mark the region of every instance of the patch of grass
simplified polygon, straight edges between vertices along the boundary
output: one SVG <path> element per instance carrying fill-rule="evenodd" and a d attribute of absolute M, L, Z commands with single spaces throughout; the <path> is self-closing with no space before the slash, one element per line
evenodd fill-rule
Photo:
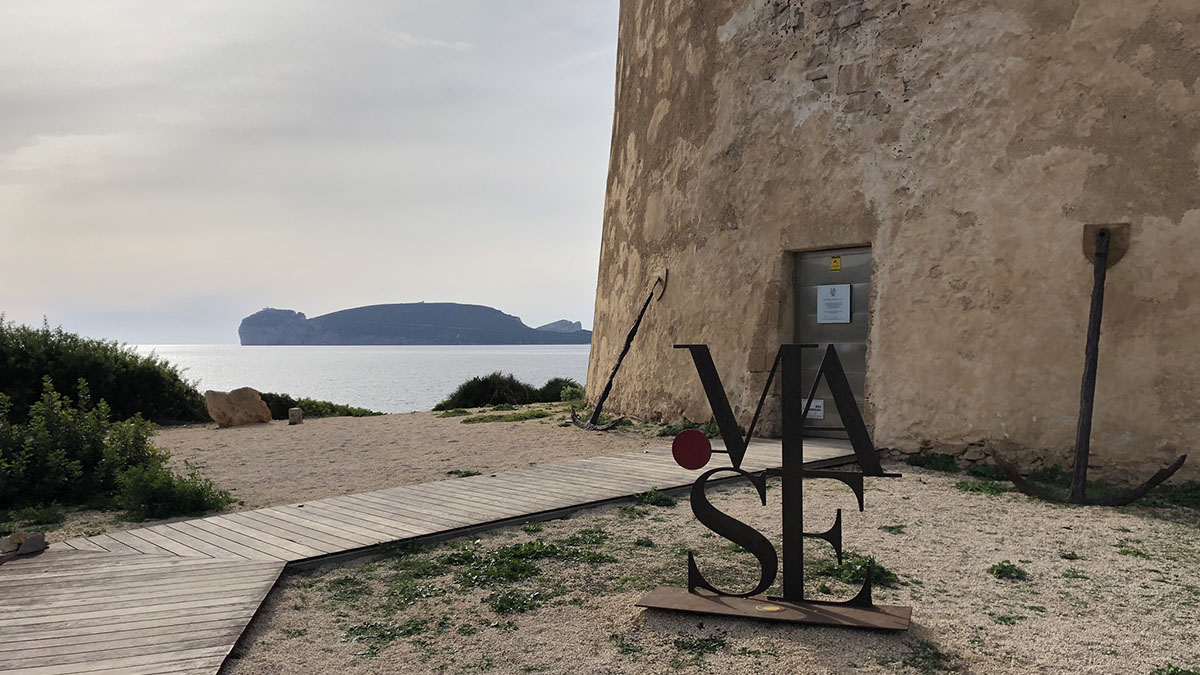
<path fill-rule="evenodd" d="M 902 664 L 914 669 L 923 674 L 927 674 L 957 670 L 956 657 L 941 650 L 937 644 L 929 640 L 922 640 L 907 643 L 908 651 L 901 660 Z"/>
<path fill-rule="evenodd" d="M 346 603 L 352 603 L 370 594 L 371 590 L 368 584 L 359 578 L 349 575 L 336 577 L 325 582 L 325 588 L 329 593 L 329 598 L 337 602 Z"/>
<path fill-rule="evenodd" d="M 482 549 L 477 542 L 459 547 L 454 551 L 437 559 L 440 564 L 456 568 L 455 579 L 460 586 L 466 588 L 493 586 L 510 584 L 537 576 L 541 573 L 538 562 L 542 560 L 561 560 L 599 564 L 613 562 L 616 558 L 587 549 L 606 541 L 609 535 L 601 529 L 590 529 L 581 531 L 563 540 L 548 543 L 539 539 L 505 546 L 489 551 Z"/>
<path fill-rule="evenodd" d="M 640 547 L 652 548 L 656 546 L 654 542 L 651 538 L 643 536 L 644 537 L 640 537 L 634 541 L 634 545 Z"/>
<path fill-rule="evenodd" d="M 956 458 L 952 455 L 941 453 L 932 453 L 922 452 L 916 454 L 910 455 L 905 458 L 906 463 L 918 467 L 937 471 L 955 473 L 959 471 L 956 461 Z"/>
<path fill-rule="evenodd" d="M 1129 545 L 1128 543 L 1120 542 L 1116 545 L 1118 549 L 1117 553 L 1121 555 L 1129 556 L 1142 559 L 1150 559 L 1153 557 L 1150 554 L 1142 550 Z"/>
<path fill-rule="evenodd" d="M 1065 487 L 1070 485 L 1073 475 L 1057 465 L 1053 465 L 1033 471 L 1029 474 L 1028 479 L 1033 482 L 1050 486 Z"/>
<path fill-rule="evenodd" d="M 1062 574 L 1063 578 L 1074 579 L 1090 579 L 1083 571 L 1076 568 L 1069 568 Z"/>
<path fill-rule="evenodd" d="M 525 523 L 521 528 L 525 533 L 532 534 L 538 533 L 544 531 L 544 525 L 541 523 L 532 522 L 530 523 Z"/>
<path fill-rule="evenodd" d="M 1200 671 L 1192 669 L 1188 669 L 1177 667 L 1170 663 L 1152 670 L 1150 675 L 1200 675 Z"/>
<path fill-rule="evenodd" d="M 307 633 L 307 629 L 303 628 L 281 628 L 280 632 L 285 638 L 292 639 L 305 636 Z"/>
<path fill-rule="evenodd" d="M 597 546 L 607 541 L 610 536 L 606 531 L 601 528 L 589 528 L 582 529 L 566 538 L 561 542 L 564 546 L 573 547 L 592 547 Z"/>
<path fill-rule="evenodd" d="M 490 410 L 493 412 L 511 411 L 518 410 L 518 406 L 511 404 L 507 403 L 503 403 L 491 407 Z"/>
<path fill-rule="evenodd" d="M 1163 485 L 1156 488 L 1138 502 L 1143 505 L 1157 508 L 1170 507 L 1195 509 L 1200 510 L 1200 481 L 1189 481 L 1184 483 Z"/>
<path fill-rule="evenodd" d="M 680 651 L 688 653 L 697 658 L 702 658 L 707 655 L 714 654 L 728 646 L 727 640 L 719 636 L 702 637 L 692 636 L 684 636 L 675 639 L 673 643 L 674 648 Z"/>
<path fill-rule="evenodd" d="M 955 483 L 955 488 L 962 491 L 970 493 L 994 495 L 1002 494 L 1014 490 L 1010 486 L 991 480 L 977 480 L 975 481 L 959 481 Z"/>
<path fill-rule="evenodd" d="M 411 577 L 401 575 L 393 579 L 388 585 L 382 610 L 389 613 L 409 608 L 420 600 L 444 595 L 446 591 L 442 588 L 433 584 L 421 583 Z"/>
<path fill-rule="evenodd" d="M 995 564 L 988 568 L 988 573 L 999 579 L 1021 581 L 1029 580 L 1030 576 L 1027 571 L 1007 559 Z"/>
<path fill-rule="evenodd" d="M 364 645 L 365 649 L 361 656 L 369 658 L 376 658 L 382 650 L 398 639 L 417 635 L 424 632 L 428 629 L 428 621 L 424 619 L 412 619 L 401 624 L 397 624 L 389 622 L 364 622 L 347 628 L 344 634 L 343 641 Z"/>
<path fill-rule="evenodd" d="M 896 574 L 879 563 L 873 556 L 860 554 L 852 551 L 844 551 L 842 564 L 838 565 L 835 558 L 824 559 L 817 564 L 814 570 L 815 575 L 833 578 L 848 584 L 860 585 L 865 581 L 869 570 L 873 586 L 893 589 L 899 586 L 899 580 Z"/>
<path fill-rule="evenodd" d="M 1047 608 L 1043 606 L 1037 605 L 1032 605 L 1030 606 L 1026 606 L 1026 609 L 1042 614 L 1044 614 L 1047 612 Z"/>
<path fill-rule="evenodd" d="M 906 525 L 901 524 L 895 524 L 891 525 L 883 525 L 878 528 L 879 530 L 884 531 L 890 534 L 897 535 L 904 534 Z"/>
<path fill-rule="evenodd" d="M 999 467 L 990 465 L 978 464 L 974 464 L 968 467 L 967 472 L 969 476 L 985 480 L 996 481 L 1004 481 L 1008 480 L 1007 475 Z"/>
<path fill-rule="evenodd" d="M 630 518 L 642 518 L 649 514 L 649 509 L 633 505 L 621 505 L 618 510 L 622 516 Z"/>
<path fill-rule="evenodd" d="M 1073 561 L 1081 559 L 1080 555 L 1072 551 L 1064 551 L 1060 553 L 1060 558 L 1067 560 Z"/>
<path fill-rule="evenodd" d="M 1022 615 L 998 615 L 992 614 L 990 615 L 997 624 L 1010 626 L 1015 625 L 1019 622 L 1028 618 Z"/>
<path fill-rule="evenodd" d="M 483 475 L 480 472 L 471 470 L 466 470 L 455 469 L 446 472 L 448 476 L 460 478 Z"/>
<path fill-rule="evenodd" d="M 483 600 L 498 614 L 505 614 L 524 613 L 541 607 L 544 599 L 543 595 L 538 591 L 529 591 L 513 589 L 507 589 L 493 592 Z"/>
<path fill-rule="evenodd" d="M 676 506 L 678 500 L 674 497 L 665 493 L 661 492 L 656 489 L 652 489 L 648 492 L 635 494 L 634 499 L 635 504 L 646 506 L 654 506 L 670 508 Z"/>
<path fill-rule="evenodd" d="M 633 660 L 636 661 L 638 656 L 644 649 L 624 636 L 617 633 L 614 633 L 609 636 L 610 641 L 614 644 L 619 654 L 633 657 Z"/>
<path fill-rule="evenodd" d="M 446 418 L 461 417 L 471 415 L 470 411 L 463 408 L 456 408 L 444 411 L 438 414 L 437 417 L 442 418 Z"/>
<path fill-rule="evenodd" d="M 501 422 L 517 422 L 550 417 L 551 413 L 544 410 L 524 410 L 522 411 L 499 415 L 479 415 L 462 418 L 461 423 L 466 424 Z"/>

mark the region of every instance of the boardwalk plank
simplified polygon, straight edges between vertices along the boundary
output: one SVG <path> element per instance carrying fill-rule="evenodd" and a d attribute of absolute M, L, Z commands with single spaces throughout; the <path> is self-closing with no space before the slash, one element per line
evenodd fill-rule
<path fill-rule="evenodd" d="M 176 555 L 171 551 L 151 543 L 134 535 L 127 531 L 122 531 L 118 530 L 107 533 L 107 535 L 136 550 L 137 552 L 148 555 L 162 555 L 171 556 Z"/>
<path fill-rule="evenodd" d="M 234 529 L 248 536 L 257 537 L 259 541 L 264 541 L 286 549 L 292 550 L 300 559 L 318 556 L 340 550 L 344 550 L 344 546 L 334 545 L 317 541 L 310 541 L 308 537 L 282 529 L 276 525 L 260 522 L 239 513 L 231 513 L 206 519 L 207 521 L 227 528 Z"/>
<path fill-rule="evenodd" d="M 689 486 L 699 474 L 677 466 L 666 448 L 649 452 L 591 458 L 516 469 L 487 476 L 432 482 L 252 511 L 230 513 L 70 540 L 33 559 L 11 561 L 0 570 L 0 585 L 7 595 L 0 609 L 0 662 L 15 672 L 44 675 L 77 673 L 148 675 L 216 673 L 288 561 L 301 561 L 350 552 L 385 542 L 459 530 L 624 497 L 656 487 L 663 489 Z M 780 444 L 755 441 L 748 447 L 743 466 L 750 470 L 779 466 Z M 845 442 L 824 441 L 806 444 L 805 460 L 846 459 L 850 452 Z M 709 468 L 728 466 L 728 457 L 717 454 Z"/>
<path fill-rule="evenodd" d="M 117 553 L 140 554 L 140 552 L 124 543 L 115 539 L 107 535 L 104 534 L 88 538 L 88 540 L 110 552 Z"/>
<path fill-rule="evenodd" d="M 165 524 L 164 527 L 196 540 L 202 541 L 214 547 L 226 550 L 231 554 L 246 559 L 258 559 L 283 560 L 286 559 L 276 555 L 264 553 L 259 550 L 245 546 L 238 542 L 223 536 L 219 533 L 215 534 L 209 529 L 200 527 L 189 521 Z M 180 539 L 184 544 L 187 540 Z"/>
<path fill-rule="evenodd" d="M 263 510 L 262 512 L 305 522 L 316 522 L 337 530 L 342 530 L 360 537 L 378 542 L 390 541 L 395 538 L 394 530 L 344 516 L 329 511 L 305 507 L 283 506 Z"/>
<path fill-rule="evenodd" d="M 321 542 L 325 546 L 332 546 L 334 551 L 350 550 L 377 542 L 342 531 L 336 531 L 326 526 L 309 521 L 302 524 L 281 516 L 263 511 L 245 511 L 237 515 L 277 529 L 297 537 L 310 539 Z"/>
<path fill-rule="evenodd" d="M 90 541 L 85 536 L 68 540 L 63 543 L 79 551 L 102 552 L 108 552 L 104 548 Z"/>

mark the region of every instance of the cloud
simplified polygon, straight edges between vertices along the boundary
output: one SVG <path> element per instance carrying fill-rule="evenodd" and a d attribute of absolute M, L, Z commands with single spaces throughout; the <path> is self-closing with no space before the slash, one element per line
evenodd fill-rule
<path fill-rule="evenodd" d="M 228 341 L 228 325 L 212 326 L 223 310 L 227 325 L 266 305 L 289 306 L 312 315 L 371 302 L 450 300 L 490 304 L 538 324 L 562 317 L 591 322 L 611 124 L 618 0 L 528 0 L 517 4 L 478 0 L 453 5 L 429 1 L 330 3 L 313 0 L 183 3 L 92 0 L 87 3 L 47 1 L 0 4 L 0 286 L 0 310 L 17 320 L 59 322 L 127 341 L 154 340 L 164 309 L 204 298 L 202 318 L 188 324 L 185 312 L 171 310 L 172 338 L 195 331 L 189 342 Z"/>

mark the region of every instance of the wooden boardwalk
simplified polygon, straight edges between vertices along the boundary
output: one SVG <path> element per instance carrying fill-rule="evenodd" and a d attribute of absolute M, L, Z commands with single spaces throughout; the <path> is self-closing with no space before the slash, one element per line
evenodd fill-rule
<path fill-rule="evenodd" d="M 186 674 L 216 673 L 286 566 L 309 566 L 369 553 L 371 548 L 384 542 L 443 539 L 508 523 L 551 518 L 653 489 L 670 490 L 690 486 L 699 472 L 680 468 L 665 449 L 534 466 L 494 474 L 426 483 L 116 532 L 54 544 L 41 555 L 13 560 L 0 567 L 0 673 L 63 675 L 70 673 Z M 805 440 L 806 465 L 814 467 L 850 463 L 854 457 L 845 441 Z M 755 440 L 744 458 L 743 467 L 750 470 L 780 466 L 780 443 Z M 708 468 L 729 465 L 726 456 L 717 454 Z"/>

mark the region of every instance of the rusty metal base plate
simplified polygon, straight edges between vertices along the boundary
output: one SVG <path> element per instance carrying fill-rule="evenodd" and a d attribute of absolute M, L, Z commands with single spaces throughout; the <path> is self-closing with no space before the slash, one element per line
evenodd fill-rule
<path fill-rule="evenodd" d="M 716 595 L 702 590 L 690 594 L 686 589 L 673 587 L 658 587 L 635 604 L 639 607 L 787 622 L 886 630 L 907 630 L 911 620 L 912 607 L 881 605 L 869 607 L 857 607 L 812 601 L 794 602 L 760 596 L 746 598 Z"/>

